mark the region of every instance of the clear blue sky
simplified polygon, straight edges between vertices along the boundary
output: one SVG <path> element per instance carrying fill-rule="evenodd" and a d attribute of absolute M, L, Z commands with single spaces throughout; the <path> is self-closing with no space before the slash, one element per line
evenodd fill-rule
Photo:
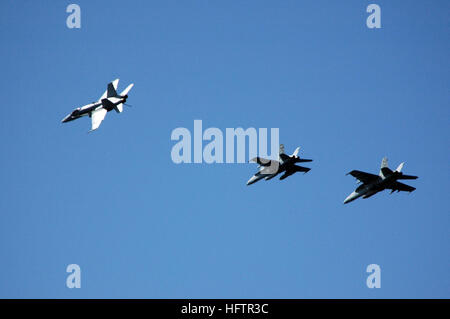
<path fill-rule="evenodd" d="M 0 5 L 0 84 L 2 95 L 0 178 L 0 297 L 61 298 L 379 298 L 450 297 L 449 124 L 449 31 L 449 1 L 227 1 L 77 1 L 82 11 L 82 26 L 79 31 L 66 28 L 66 8 L 70 1 L 2 1 Z M 193 120 L 202 119 L 204 127 L 280 128 L 280 138 L 289 154 L 299 145 L 303 157 L 315 159 L 308 174 L 246 186 L 246 182 L 256 170 L 256 164 L 174 164 L 171 160 L 171 131 L 178 126 L 193 129 Z M 343 199 L 356 188 L 355 179 L 344 174 L 355 168 L 377 174 L 382 157 L 388 156 L 391 168 L 405 160 L 405 173 L 420 176 L 417 181 L 408 181 L 417 191 L 390 195 L 385 192 L 343 206 Z M 134 82 L 128 103 L 135 105 L 121 114 L 109 113 L 99 130 L 89 135 L 90 121 L 86 118 L 62 125 L 59 121 L 73 109 L 98 99 L 109 81 L 120 77 L 119 90 Z M 366 27 L 366 6 L 374 2 L 381 6 L 382 29 L 372 31 Z M 82 271 L 82 289 L 66 289 L 66 265 L 78 263 Z M 381 289 L 366 288 L 366 266 L 373 263 L 381 265 Z"/>

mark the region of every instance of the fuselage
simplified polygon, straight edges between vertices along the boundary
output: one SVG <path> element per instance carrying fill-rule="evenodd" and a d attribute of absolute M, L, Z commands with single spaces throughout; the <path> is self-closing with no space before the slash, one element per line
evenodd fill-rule
<path fill-rule="evenodd" d="M 64 123 L 75 120 L 84 116 L 89 115 L 94 111 L 100 108 L 105 108 L 108 112 L 115 108 L 113 106 L 126 102 L 128 96 L 126 94 L 125 96 L 113 97 L 105 98 L 100 101 L 91 103 L 75 109 L 62 120 L 63 124 Z"/>
<path fill-rule="evenodd" d="M 293 165 L 298 162 L 300 162 L 299 158 L 293 156 L 286 159 L 283 162 L 280 158 L 280 161 L 274 161 L 272 165 L 266 166 L 262 166 L 259 172 L 258 172 L 254 175 L 248 180 L 247 185 L 250 185 L 262 179 L 269 180 L 273 178 L 279 174 L 287 170 L 288 167 Z"/>
<path fill-rule="evenodd" d="M 357 187 L 355 191 L 350 194 L 344 201 L 344 204 L 348 203 L 355 200 L 360 197 L 367 198 L 372 196 L 381 191 L 385 190 L 389 183 L 397 180 L 395 173 L 385 177 L 383 176 L 379 176 L 378 179 L 373 182 L 369 183 L 363 184 Z"/>
<path fill-rule="evenodd" d="M 90 104 L 77 108 L 74 110 L 62 120 L 63 123 L 71 121 L 90 114 L 91 112 L 96 110 L 97 108 L 102 107 L 102 103 L 100 102 L 95 102 Z"/>

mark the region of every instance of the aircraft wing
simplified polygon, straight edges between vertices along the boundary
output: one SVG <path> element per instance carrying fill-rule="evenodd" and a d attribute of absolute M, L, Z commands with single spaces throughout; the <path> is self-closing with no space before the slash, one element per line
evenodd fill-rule
<path fill-rule="evenodd" d="M 378 179 L 380 177 L 378 176 L 373 174 L 360 171 L 356 170 L 350 171 L 347 175 L 349 174 L 356 178 L 363 183 L 369 183 L 374 181 Z"/>
<path fill-rule="evenodd" d="M 279 167 L 280 163 L 278 161 L 272 160 L 268 165 L 262 166 L 261 167 L 259 173 L 265 175 L 270 175 L 275 174 L 275 176 L 278 172 Z"/>
<path fill-rule="evenodd" d="M 295 171 L 286 171 L 280 178 L 280 180 L 282 180 L 295 173 Z"/>
<path fill-rule="evenodd" d="M 411 192 L 415 190 L 416 188 L 413 187 L 396 181 L 392 183 L 385 188 L 390 189 L 391 189 L 393 193 L 393 191 L 404 191 Z"/>
<path fill-rule="evenodd" d="M 280 180 L 282 180 L 291 175 L 297 172 L 306 172 L 310 171 L 310 168 L 303 167 L 294 165 L 290 167 L 289 167 L 285 172 L 280 178 Z"/>
<path fill-rule="evenodd" d="M 257 157 L 250 159 L 249 162 L 254 162 L 262 166 L 267 166 L 271 165 L 272 160 L 267 159 L 259 157 Z"/>
<path fill-rule="evenodd" d="M 105 117 L 107 113 L 107 110 L 103 108 L 100 108 L 92 112 L 91 113 L 91 120 L 92 126 L 90 131 L 93 131 L 97 129 L 98 128 Z"/>

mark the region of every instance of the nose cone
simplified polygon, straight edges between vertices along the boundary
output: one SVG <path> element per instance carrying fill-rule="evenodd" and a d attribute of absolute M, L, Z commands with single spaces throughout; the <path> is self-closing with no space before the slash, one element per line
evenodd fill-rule
<path fill-rule="evenodd" d="M 262 175 L 258 173 L 257 174 L 253 176 L 248 180 L 247 185 L 247 186 L 252 184 L 262 179 L 263 177 L 264 179 L 264 175 Z"/>
<path fill-rule="evenodd" d="M 67 123 L 66 122 L 70 121 L 70 119 L 71 115 L 67 115 L 64 119 L 63 118 L 61 122 L 63 123 Z"/>
<path fill-rule="evenodd" d="M 361 195 L 359 194 L 355 191 L 353 192 L 345 199 L 343 203 L 346 204 L 356 199 Z"/>
<path fill-rule="evenodd" d="M 252 176 L 247 182 L 246 184 L 247 186 L 252 184 L 256 182 L 257 180 L 257 176 Z"/>

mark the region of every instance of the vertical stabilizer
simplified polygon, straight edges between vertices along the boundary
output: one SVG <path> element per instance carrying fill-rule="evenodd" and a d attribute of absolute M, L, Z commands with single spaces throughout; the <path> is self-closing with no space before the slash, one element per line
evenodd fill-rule
<path fill-rule="evenodd" d="M 112 80 L 112 84 L 115 90 L 117 90 L 118 85 L 119 81 L 119 78 L 115 79 L 113 82 Z"/>
<path fill-rule="evenodd" d="M 112 82 L 108 84 L 107 89 L 107 98 L 112 97 L 117 97 L 117 93 L 116 90 L 118 85 L 119 79 L 117 79 Z"/>
<path fill-rule="evenodd" d="M 100 98 L 99 101 L 100 101 L 108 97 L 117 96 L 116 90 L 117 90 L 119 79 L 116 79 L 108 84 L 107 89 Z M 110 95 L 111 94 L 113 95 Z"/>
<path fill-rule="evenodd" d="M 386 157 L 385 156 L 382 160 L 380 169 L 379 176 L 382 176 L 383 178 L 384 175 L 382 171 L 383 168 L 388 168 L 388 158 Z"/>
<path fill-rule="evenodd" d="M 404 162 L 403 162 L 397 167 L 396 172 L 399 172 L 400 173 L 404 165 Z"/>
<path fill-rule="evenodd" d="M 294 152 L 291 156 L 297 157 L 300 149 L 300 147 L 297 147 Z"/>
<path fill-rule="evenodd" d="M 129 85 L 128 86 L 124 91 L 122 91 L 121 95 L 122 97 L 126 96 L 131 89 L 134 85 L 133 83 Z"/>
<path fill-rule="evenodd" d="M 284 144 L 280 144 L 279 150 L 279 154 L 285 154 Z"/>
<path fill-rule="evenodd" d="M 280 144 L 279 149 L 279 154 L 278 159 L 281 163 L 282 161 L 282 157 L 281 155 L 285 154 L 284 144 Z"/>

